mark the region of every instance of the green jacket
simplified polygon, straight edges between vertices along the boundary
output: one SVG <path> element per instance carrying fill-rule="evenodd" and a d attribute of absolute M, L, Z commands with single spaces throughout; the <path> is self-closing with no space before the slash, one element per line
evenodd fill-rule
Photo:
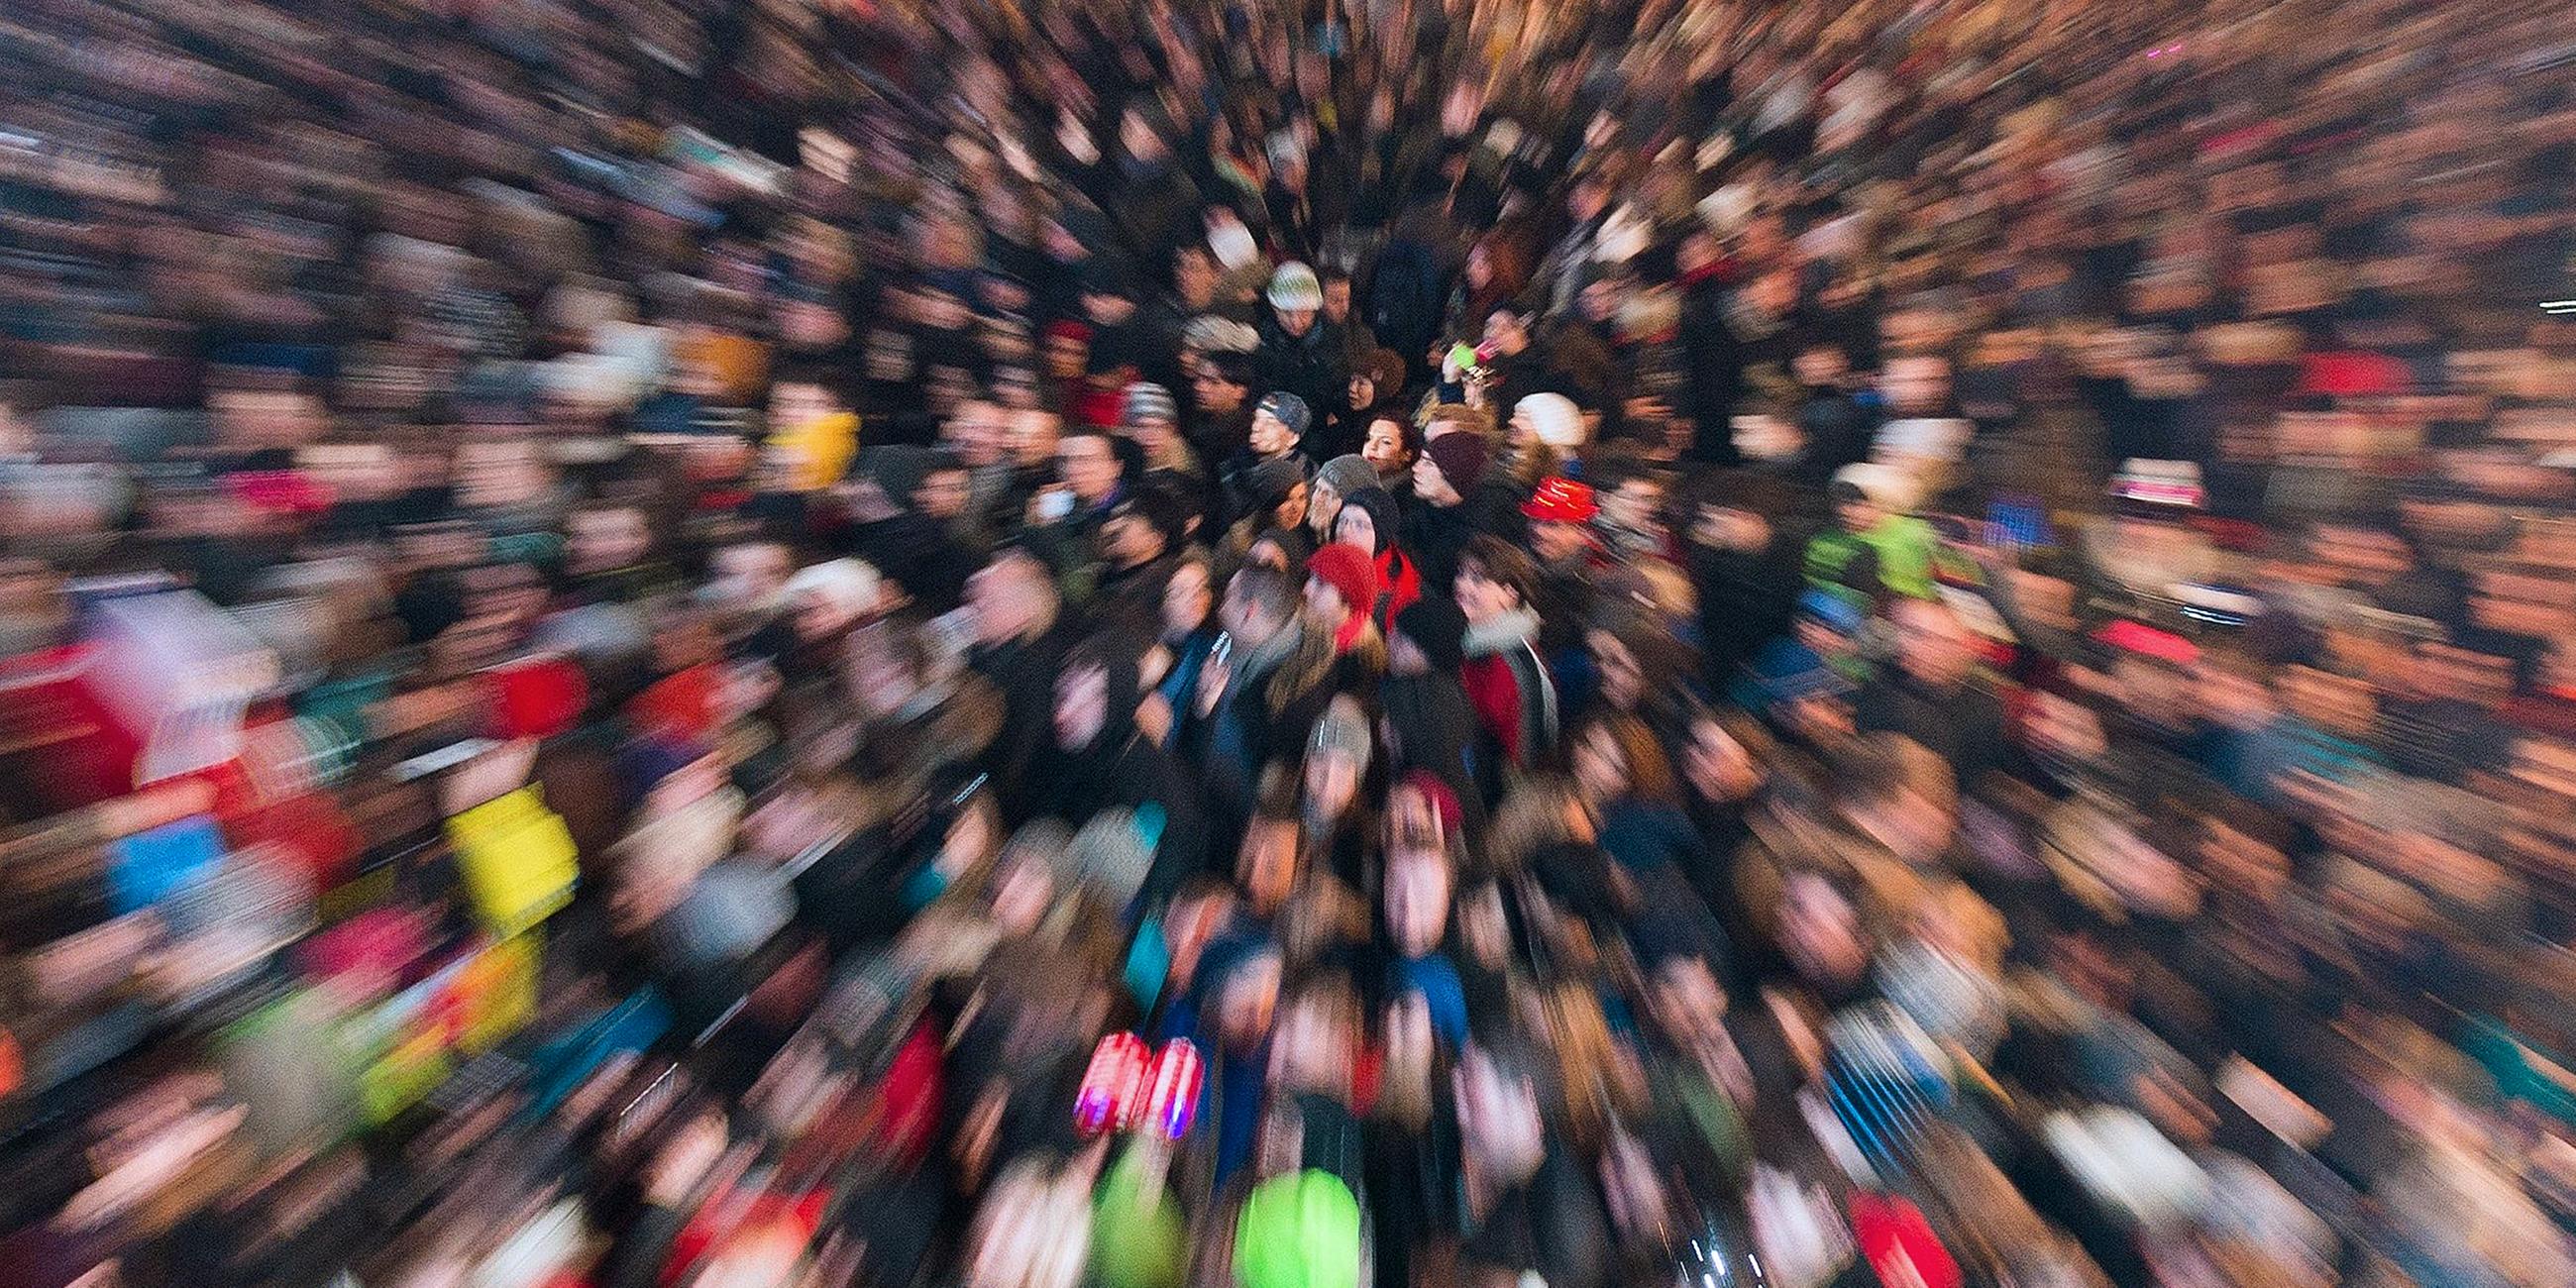
<path fill-rule="evenodd" d="M 1929 599 L 1935 594 L 1932 573 L 1937 538 L 1932 528 L 1922 520 L 1903 515 L 1889 515 L 1865 533 L 1853 533 L 1834 528 L 1811 539 L 1805 554 L 1805 575 L 1809 584 L 1844 598 L 1866 609 L 1884 593 Z"/>

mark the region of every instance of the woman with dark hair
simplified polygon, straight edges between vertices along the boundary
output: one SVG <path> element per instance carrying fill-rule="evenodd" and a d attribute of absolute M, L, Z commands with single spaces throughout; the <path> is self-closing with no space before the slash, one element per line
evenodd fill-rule
<path fill-rule="evenodd" d="M 1141 894 L 1147 906 L 1160 901 L 1183 877 L 1197 870 L 1205 842 L 1194 788 L 1167 752 L 1137 728 L 1140 676 L 1136 658 L 1143 650 L 1127 640 L 1105 636 L 1087 641 L 1069 653 L 1055 676 L 1052 735 L 1033 759 L 1023 788 L 1030 801 L 1030 817 L 1056 817 L 1076 827 L 1099 811 L 1122 806 L 1144 816 L 1149 805 L 1161 813 L 1162 823 L 1153 830 L 1151 871 Z"/>
<path fill-rule="evenodd" d="M 1706 866 L 1703 841 L 1682 808 L 1682 798 L 1667 755 L 1653 731 L 1637 715 L 1603 711 L 1581 722 L 1567 741 L 1577 795 L 1597 820 L 1598 845 L 1624 868 L 1634 872 L 1667 869 L 1693 874 Z"/>
<path fill-rule="evenodd" d="M 1401 414 L 1406 384 L 1406 363 L 1394 351 L 1375 347 L 1358 356 L 1348 378 L 1346 399 L 1326 412 L 1314 448 L 1321 459 L 1361 452 L 1371 422 L 1384 415 Z"/>
<path fill-rule="evenodd" d="M 1422 450 L 1422 431 L 1397 408 L 1390 408 L 1375 415 L 1368 423 L 1359 455 L 1376 470 L 1380 486 L 1401 501 L 1411 497 L 1413 467 Z"/>
<path fill-rule="evenodd" d="M 1376 615 L 1382 625 L 1391 625 L 1395 617 L 1422 597 L 1419 573 L 1412 560 L 1396 546 L 1397 528 L 1401 516 L 1395 498 L 1380 488 L 1363 488 L 1346 498 L 1332 535 L 1336 542 L 1360 549 L 1372 556 L 1382 589 Z"/>
<path fill-rule="evenodd" d="M 1687 723 L 1698 705 L 1697 656 L 1661 615 L 1625 599 L 1603 598 L 1595 602 L 1581 636 L 1594 681 L 1587 712 L 1628 714 L 1643 720 L 1671 756 L 1687 735 Z"/>

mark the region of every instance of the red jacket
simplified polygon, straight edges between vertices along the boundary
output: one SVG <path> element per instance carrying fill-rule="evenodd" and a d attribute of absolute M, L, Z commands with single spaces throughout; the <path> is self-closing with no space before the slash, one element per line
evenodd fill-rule
<path fill-rule="evenodd" d="M 1385 631 L 1392 632 L 1395 617 L 1421 598 L 1420 578 L 1415 564 L 1391 544 L 1376 556 L 1375 565 L 1382 585 L 1380 624 Z"/>
<path fill-rule="evenodd" d="M 1552 749 L 1559 729 L 1555 687 L 1535 647 L 1536 615 L 1524 613 L 1518 622 L 1508 618 L 1469 628 L 1460 679 L 1481 727 L 1506 763 L 1526 768 Z"/>

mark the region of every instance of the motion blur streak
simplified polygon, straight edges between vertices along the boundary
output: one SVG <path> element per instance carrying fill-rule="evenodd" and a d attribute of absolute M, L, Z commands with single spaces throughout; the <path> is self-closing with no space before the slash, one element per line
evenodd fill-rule
<path fill-rule="evenodd" d="M 0 1288 L 842 1288 L 2569 1288 L 2576 1275 L 2576 36 L 2565 0 L 229 0 L 15 0 L 0 22 Z"/>

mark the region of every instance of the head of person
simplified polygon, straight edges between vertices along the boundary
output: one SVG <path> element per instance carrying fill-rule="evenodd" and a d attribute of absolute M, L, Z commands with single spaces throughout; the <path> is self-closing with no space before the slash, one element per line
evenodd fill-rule
<path fill-rule="evenodd" d="M 1792 360 L 1792 371 L 1799 383 L 1811 390 L 1823 391 L 1839 388 L 1850 372 L 1849 360 L 1840 341 L 1820 340 L 1803 345 Z"/>
<path fill-rule="evenodd" d="M 1647 982 L 1650 1013 L 1668 1035 L 1685 1042 L 1721 1030 L 1720 1023 L 1731 1002 L 1704 952 L 1669 952 L 1652 963 Z"/>
<path fill-rule="evenodd" d="M 1957 826 L 1957 776 L 1948 762 L 1913 739 L 1894 733 L 1873 734 L 1843 760 L 1837 803 L 1845 821 L 1901 859 L 1918 864 L 1936 863 L 1950 846 Z"/>
<path fill-rule="evenodd" d="M 1370 556 L 1349 546 L 1337 543 L 1319 549 L 1310 559 L 1304 597 L 1308 612 L 1327 626 L 1339 628 L 1355 616 L 1373 612 L 1381 589 L 1378 573 Z"/>
<path fill-rule="evenodd" d="M 1070 656 L 1055 678 L 1052 721 L 1058 747 L 1070 752 L 1091 747 L 1106 730 L 1110 709 L 1110 660 L 1086 651 Z"/>
<path fill-rule="evenodd" d="M 1794 969 L 1809 982 L 1837 992 L 1857 982 L 1866 973 L 1872 949 L 1856 898 L 1847 886 L 1815 871 L 1799 871 L 1788 875 L 1781 890 L 1778 917 L 1779 949 Z"/>
<path fill-rule="evenodd" d="M 940 451 L 932 454 L 909 498 L 912 508 L 927 517 L 945 522 L 963 518 L 972 500 L 972 477 L 965 463 L 954 453 Z"/>
<path fill-rule="evenodd" d="M 1888 615 L 1897 637 L 1899 666 L 1910 679 L 1927 687 L 1946 690 L 1964 682 L 1972 671 L 1977 655 L 1973 633 L 1954 610 L 1938 600 L 1902 598 L 1889 607 Z"/>
<path fill-rule="evenodd" d="M 1767 766 L 1776 754 L 1771 737 L 1757 724 L 1745 718 L 1702 712 L 1689 725 L 1689 740 L 1683 749 L 1683 776 L 1694 796 L 1708 805 L 1725 806 L 1748 800 L 1767 777 Z"/>
<path fill-rule="evenodd" d="M 881 605 L 883 594 L 881 578 L 873 567 L 855 558 L 842 558 L 807 566 L 790 577 L 783 590 L 783 599 L 792 616 L 796 637 L 810 643 L 838 636 Z"/>
<path fill-rule="evenodd" d="M 757 611 L 776 604 L 795 565 L 787 547 L 778 541 L 738 541 L 718 548 L 711 556 L 708 594 L 721 606 Z"/>
<path fill-rule="evenodd" d="M 1049 325 L 1045 333 L 1043 350 L 1047 375 L 1060 380 L 1077 379 L 1084 375 L 1089 363 L 1093 330 L 1088 324 L 1065 318 Z"/>
<path fill-rule="evenodd" d="M 1398 511 L 1394 497 L 1381 488 L 1369 487 L 1352 493 L 1337 517 L 1332 534 L 1333 541 L 1353 547 L 1372 557 L 1383 555 L 1394 542 Z"/>
<path fill-rule="evenodd" d="M 1136 291 L 1132 273 L 1124 261 L 1117 256 L 1095 255 L 1086 264 L 1081 283 L 1081 302 L 1086 318 L 1096 326 L 1104 329 L 1122 326 L 1132 319 L 1137 309 Z"/>
<path fill-rule="evenodd" d="M 1641 711 L 1650 701 L 1683 684 L 1691 663 L 1690 653 L 1664 621 L 1647 611 L 1613 601 L 1600 604 L 1584 632 L 1584 644 L 1598 679 L 1600 700 L 1612 709 L 1625 712 Z"/>
<path fill-rule="evenodd" d="M 1347 325 L 1351 319 L 1354 299 L 1354 286 L 1350 273 L 1338 268 L 1332 268 L 1320 273 L 1321 311 L 1324 318 L 1337 325 Z"/>
<path fill-rule="evenodd" d="M 1356 455 L 1346 455 L 1329 460 L 1315 474 L 1309 496 L 1307 523 L 1320 540 L 1329 540 L 1342 508 L 1343 499 L 1351 493 L 1376 485 L 1376 473 L 1364 459 Z"/>
<path fill-rule="evenodd" d="M 1063 429 L 1063 417 L 1037 407 L 1014 411 L 1010 417 L 1008 443 L 1013 463 L 1024 470 L 1036 471 L 1057 465 L 1056 448 Z"/>
<path fill-rule="evenodd" d="M 1267 919 L 1286 903 L 1299 875 L 1302 838 L 1301 824 L 1292 812 L 1263 812 L 1256 815 L 1247 828 L 1238 856 L 1236 876 L 1246 909 L 1255 919 Z"/>
<path fill-rule="evenodd" d="M 1253 373 L 1249 359 L 1243 353 L 1210 353 L 1192 379 L 1193 402 L 1202 413 L 1220 416 L 1233 414 L 1249 399 Z"/>
<path fill-rule="evenodd" d="M 1175 254 L 1172 273 L 1175 293 L 1188 312 L 1205 312 L 1216 302 L 1222 278 L 1222 273 L 1212 253 L 1203 246 L 1194 244 L 1184 247 Z"/>
<path fill-rule="evenodd" d="M 1397 480 L 1409 478 L 1420 449 L 1419 431 L 1414 429 L 1410 421 L 1396 416 L 1377 416 L 1370 421 L 1360 454 L 1376 471 L 1382 486 L 1392 486 Z"/>
<path fill-rule="evenodd" d="M 1529 348 L 1531 338 L 1528 317 L 1517 307 L 1506 305 L 1494 309 L 1487 315 L 1482 342 L 1499 357 L 1515 357 Z"/>
<path fill-rule="evenodd" d="M 1401 359 L 1390 350 L 1381 348 L 1369 351 L 1354 363 L 1347 387 L 1348 406 L 1353 409 L 1366 409 L 1394 399 L 1403 392 L 1404 367 Z"/>
<path fill-rule="evenodd" d="M 1372 746 L 1366 719 L 1351 698 L 1338 696 L 1309 739 L 1302 771 L 1300 812 L 1310 835 L 1329 835 L 1354 816 L 1361 786 L 1371 764 Z"/>
<path fill-rule="evenodd" d="M 1266 296 L 1282 331 L 1291 337 L 1302 337 L 1313 329 L 1324 303 L 1323 289 L 1313 268 L 1301 262 L 1291 261 L 1282 265 L 1273 273 Z"/>
<path fill-rule="evenodd" d="M 1179 641 L 1206 626 L 1216 614 L 1216 595 L 1210 566 L 1204 558 L 1186 557 L 1177 562 L 1165 584 L 1161 601 L 1160 620 L 1162 637 L 1168 641 Z"/>
<path fill-rule="evenodd" d="M 1121 422 L 1124 432 L 1150 454 L 1167 448 L 1178 440 L 1178 407 L 1170 392 L 1161 385 L 1136 381 L 1124 391 Z"/>
<path fill-rule="evenodd" d="M 1437 836 L 1399 834 L 1390 841 L 1382 885 L 1382 918 L 1389 942 L 1405 957 L 1420 957 L 1435 951 L 1445 937 L 1455 876 L 1446 847 Z"/>
<path fill-rule="evenodd" d="M 1630 282 L 1620 274 L 1611 273 L 1598 276 L 1585 283 L 1578 296 L 1577 303 L 1585 320 L 1596 325 L 1608 325 L 1617 320 L 1632 291 Z"/>
<path fill-rule="evenodd" d="M 1567 192 L 1567 212 L 1578 223 L 1587 222 L 1599 216 L 1607 209 L 1613 193 L 1610 177 L 1605 170 L 1595 169 L 1578 178 Z"/>
<path fill-rule="evenodd" d="M 798 428 L 849 411 L 849 402 L 836 383 L 817 373 L 801 371 L 771 382 L 768 419 L 772 429 Z"/>
<path fill-rule="evenodd" d="M 1295 620 L 1299 604 L 1298 587 L 1283 571 L 1251 565 L 1236 572 L 1227 584 L 1220 612 L 1221 625 L 1233 639 L 1238 649 L 1255 648 L 1266 643 Z"/>
<path fill-rule="evenodd" d="M 1837 523 L 1846 532 L 1861 533 L 1870 531 L 1892 514 L 1902 513 L 1910 507 L 1905 504 L 1904 488 L 1898 470 L 1871 461 L 1846 465 L 1836 472 L 1829 487 L 1829 496 Z"/>
<path fill-rule="evenodd" d="M 1482 483 L 1492 465 L 1491 446 L 1480 433 L 1457 432 L 1430 439 L 1415 462 L 1412 477 L 1414 496 L 1430 505 L 1444 508 L 1457 506 Z"/>
<path fill-rule="evenodd" d="M 1641 719 L 1627 712 L 1606 712 L 1584 722 L 1570 742 L 1572 768 L 1577 791 L 1595 807 L 1630 798 L 1660 804 L 1675 804 L 1678 795 L 1673 782 L 1669 763 L 1657 739 Z"/>
<path fill-rule="evenodd" d="M 1005 408 L 984 398 L 970 398 L 959 402 L 941 426 L 941 438 L 962 464 L 971 469 L 994 464 L 1001 460 L 1010 446 L 1011 437 Z"/>
<path fill-rule="evenodd" d="M 1591 471 L 1594 494 L 1606 522 L 1631 531 L 1644 532 L 1659 529 L 1668 490 L 1666 472 L 1650 467 L 1604 465 Z"/>
<path fill-rule="evenodd" d="M 1544 480 L 1521 510 L 1528 520 L 1532 551 L 1545 563 L 1560 564 L 1581 554 L 1593 545 L 1592 523 L 1600 511 L 1591 486 L 1557 475 Z"/>
<path fill-rule="evenodd" d="M 1879 378 L 1880 391 L 1889 409 L 1895 414 L 1919 416 L 1939 414 L 1948 408 L 1953 388 L 1952 364 L 1948 358 L 1935 354 L 1916 354 L 1892 358 L 1885 363 Z"/>
<path fill-rule="evenodd" d="M 1388 671 L 1396 676 L 1417 676 L 1429 674 L 1456 674 L 1463 661 L 1463 638 L 1467 623 L 1460 609 L 1449 597 L 1427 593 L 1397 614 L 1389 639 Z"/>
<path fill-rule="evenodd" d="M 1507 423 L 1508 440 L 1516 451 L 1528 452 L 1538 445 L 1559 453 L 1572 453 L 1581 448 L 1588 437 L 1582 410 L 1572 399 L 1558 393 L 1542 392 L 1523 397 L 1514 405 Z"/>
<path fill-rule="evenodd" d="M 1275 491 L 1271 502 L 1270 525 L 1273 530 L 1282 532 L 1296 529 L 1305 522 L 1311 500 L 1311 485 L 1305 478 L 1287 479 L 1285 486 Z"/>
<path fill-rule="evenodd" d="M 652 554 L 653 538 L 651 527 L 643 511 L 634 505 L 600 502 L 577 507 L 567 518 L 566 568 L 575 574 L 602 572 L 629 567 L 643 562 Z"/>
<path fill-rule="evenodd" d="M 1495 1184 L 1510 1188 L 1533 1174 L 1545 1157 L 1546 1140 L 1540 1095 L 1542 1062 L 1507 1040 L 1499 1043 L 1479 1038 L 1468 1045 L 1452 1074 L 1452 1095 L 1460 1133 L 1463 1160 Z"/>
<path fill-rule="evenodd" d="M 1118 490 L 1123 472 L 1116 446 L 1107 430 L 1092 426 L 1076 426 L 1061 434 L 1055 449 L 1057 477 L 1087 509 L 1104 503 Z"/>
<path fill-rule="evenodd" d="M 1471 538 L 1460 554 L 1453 589 L 1457 603 L 1469 624 L 1479 624 L 1527 609 L 1536 581 L 1536 570 L 1529 556 L 1502 538 L 1482 532 Z"/>
<path fill-rule="evenodd" d="M 1463 403 L 1442 402 L 1434 405 L 1425 413 L 1425 421 L 1421 431 L 1422 443 L 1427 443 L 1452 434 L 1468 432 L 1490 440 L 1495 428 L 1489 411 Z"/>
<path fill-rule="evenodd" d="M 1053 582 L 1041 562 L 1022 550 L 1003 551 L 967 581 L 966 600 L 973 613 L 978 644 L 991 646 L 1035 636 L 1052 627 L 1059 605 Z"/>
<path fill-rule="evenodd" d="M 1283 978 L 1283 962 L 1276 942 L 1265 939 L 1244 944 L 1226 942 L 1220 955 L 1217 944 L 1210 945 L 1210 954 L 1217 960 L 1202 959 L 1201 972 L 1208 993 L 1220 1048 L 1236 1051 L 1255 1051 L 1271 1034 Z"/>
<path fill-rule="evenodd" d="M 948 657 L 939 649 L 920 618 L 901 613 L 873 622 L 852 634 L 843 666 L 861 714 L 871 721 L 886 722 L 898 719 L 906 706 L 930 687 L 945 680 L 952 668 Z"/>
<path fill-rule="evenodd" d="M 1100 532 L 1101 551 L 1112 566 L 1125 571 L 1141 567 L 1164 557 L 1178 547 L 1183 535 L 1182 503 L 1161 488 L 1147 485 L 1126 496 L 1115 505 Z"/>
<path fill-rule="evenodd" d="M 1761 485 L 1761 481 L 1746 475 L 1726 476 L 1719 491 L 1702 493 L 1690 515 L 1688 538 L 1697 545 L 1737 554 L 1756 554 L 1769 548 L 1776 537 L 1773 501 L 1779 494 Z"/>
<path fill-rule="evenodd" d="M 1358 994 L 1345 971 L 1312 966 L 1282 987 L 1273 1041 L 1272 1086 L 1283 1091 L 1323 1093 L 1343 1098 L 1349 1095 L 1353 1059 L 1361 1034 L 1361 1010 Z"/>
<path fill-rule="evenodd" d="M 1311 413 L 1304 400 L 1295 394 L 1283 391 L 1274 391 L 1263 396 L 1253 415 L 1250 433 L 1250 445 L 1255 454 L 1264 457 L 1281 456 L 1296 449 L 1310 427 Z"/>

